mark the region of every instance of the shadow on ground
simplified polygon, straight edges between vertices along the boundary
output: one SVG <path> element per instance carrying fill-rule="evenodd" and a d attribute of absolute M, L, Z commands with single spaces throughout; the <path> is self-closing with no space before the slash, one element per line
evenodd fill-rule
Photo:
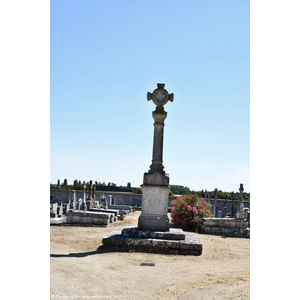
<path fill-rule="evenodd" d="M 127 250 L 129 249 L 118 248 L 118 249 L 111 247 L 107 247 L 99 246 L 97 250 L 93 251 L 83 252 L 74 253 L 64 254 L 50 254 L 50 257 L 56 258 L 65 257 L 73 257 L 80 258 L 98 254 L 102 254 L 116 252 L 131 252 Z"/>

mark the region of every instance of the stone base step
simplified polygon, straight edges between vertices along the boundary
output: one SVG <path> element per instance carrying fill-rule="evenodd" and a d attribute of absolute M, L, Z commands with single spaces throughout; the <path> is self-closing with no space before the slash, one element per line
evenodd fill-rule
<path fill-rule="evenodd" d="M 158 253 L 165 254 L 193 255 L 198 255 L 198 256 L 202 254 L 202 245 L 197 238 L 192 234 L 187 233 L 183 233 L 180 228 L 178 231 L 174 230 L 164 234 L 165 238 L 166 236 L 170 239 L 162 239 L 161 236 L 162 232 L 151 232 L 152 235 L 159 238 L 149 237 L 131 237 L 126 236 L 129 232 L 129 235 L 135 231 L 130 229 L 126 228 L 122 230 L 113 230 L 110 234 L 106 236 L 102 239 L 103 247 L 112 247 L 115 251 L 138 252 Z M 172 239 L 172 235 L 175 235 L 176 238 L 180 237 L 181 238 L 183 234 L 185 239 Z M 144 232 L 144 235 L 146 236 L 150 234 L 150 232 Z M 139 230 L 134 230 L 137 232 Z M 98 249 L 100 250 L 101 246 Z"/>
<path fill-rule="evenodd" d="M 164 232 L 147 230 L 141 230 L 137 227 L 125 227 L 122 231 L 122 236 L 130 238 L 152 238 L 156 239 L 173 240 L 183 240 L 185 239 L 185 235 L 182 229 L 172 228 L 171 227 L 169 231 Z"/>

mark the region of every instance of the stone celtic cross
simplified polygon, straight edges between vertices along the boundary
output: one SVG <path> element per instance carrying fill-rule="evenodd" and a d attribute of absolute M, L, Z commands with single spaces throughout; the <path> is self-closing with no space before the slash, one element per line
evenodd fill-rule
<path fill-rule="evenodd" d="M 154 90 L 153 93 L 148 92 L 147 96 L 147 100 L 149 101 L 152 100 L 158 107 L 162 107 L 169 101 L 173 102 L 174 97 L 174 93 L 170 94 L 164 89 L 165 84 L 158 83 L 157 85 L 157 89 Z"/>
<path fill-rule="evenodd" d="M 169 175 L 165 173 L 163 163 L 163 147 L 164 125 L 164 121 L 167 116 L 167 112 L 164 111 L 164 105 L 169 101 L 173 102 L 174 96 L 173 94 L 169 94 L 164 88 L 165 84 L 158 83 L 157 88 L 151 93 L 148 92 L 147 97 L 148 101 L 152 100 L 156 106 L 156 110 L 151 113 L 154 119 L 154 131 L 153 144 L 152 163 L 148 172 L 144 173 L 143 184 L 141 185 L 142 193 L 142 212 L 138 221 L 138 228 L 141 230 L 145 230 L 168 231 L 170 226 L 169 224 L 168 211 L 168 198 L 170 190 L 169 181 Z"/>
<path fill-rule="evenodd" d="M 155 121 L 154 126 L 154 133 L 153 148 L 152 163 L 150 167 L 149 173 L 158 173 L 165 174 L 164 170 L 163 172 L 164 166 L 162 165 L 163 151 L 163 141 L 164 121 L 167 116 L 167 112 L 164 111 L 164 105 L 169 101 L 173 102 L 174 94 L 169 94 L 167 90 L 164 89 L 165 84 L 159 83 L 157 85 L 157 89 L 154 90 L 153 93 L 148 92 L 147 97 L 148 101 L 152 100 L 157 106 L 155 111 L 153 111 L 152 115 Z"/>

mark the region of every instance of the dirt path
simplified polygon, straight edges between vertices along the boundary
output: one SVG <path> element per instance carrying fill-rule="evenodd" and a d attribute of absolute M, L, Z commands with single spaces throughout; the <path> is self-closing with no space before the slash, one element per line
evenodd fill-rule
<path fill-rule="evenodd" d="M 223 299 L 250 299 L 250 239 L 238 238 L 223 238 L 218 236 L 195 234 L 203 245 L 203 254 L 199 256 L 187 256 L 138 253 L 97 253 L 96 249 L 101 245 L 102 238 L 113 229 L 122 228 L 128 225 L 137 226 L 137 219 L 141 212 L 133 212 L 123 221 L 119 221 L 106 228 L 94 227 L 50 226 L 50 276 L 51 282 L 50 287 L 51 299 L 124 299 L 128 300 L 145 299 Z M 156 264 L 154 266 L 140 266 L 144 262 Z"/>

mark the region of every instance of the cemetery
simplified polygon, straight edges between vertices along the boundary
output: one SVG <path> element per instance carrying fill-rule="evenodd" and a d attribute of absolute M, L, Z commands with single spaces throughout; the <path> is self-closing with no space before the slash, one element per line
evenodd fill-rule
<path fill-rule="evenodd" d="M 240 195 L 239 200 L 217 199 L 217 187 L 212 200 L 209 193 L 202 199 L 194 195 L 184 197 L 170 197 L 169 175 L 164 171 L 163 160 L 163 152 L 164 122 L 167 116 L 164 106 L 168 101 L 173 102 L 175 96 L 164 89 L 165 85 L 159 83 L 153 93 L 147 93 L 147 101 L 152 100 L 156 106 L 152 114 L 154 121 L 154 132 L 151 168 L 143 174 L 142 195 L 136 195 L 128 202 L 123 200 L 131 198 L 132 194 L 123 195 L 122 203 L 118 202 L 115 193 L 97 193 L 91 179 L 88 194 L 84 191 L 71 190 L 67 191 L 50 191 L 50 224 L 63 226 L 51 226 L 51 271 L 53 279 L 56 284 L 62 279 L 74 283 L 67 272 L 62 272 L 56 261 L 60 259 L 64 266 L 64 270 L 76 270 L 80 276 L 74 279 L 80 287 L 84 284 L 84 289 L 74 286 L 73 290 L 61 288 L 56 288 L 57 296 L 78 295 L 94 297 L 95 291 L 128 299 L 140 299 L 139 289 L 134 289 L 123 284 L 129 276 L 137 286 L 142 287 L 144 299 L 171 299 L 185 291 L 194 299 L 198 295 L 192 292 L 200 286 L 204 296 L 209 297 L 213 294 L 222 295 L 227 289 L 230 295 L 248 297 L 249 271 L 250 205 L 243 201 L 243 183 L 239 189 Z M 183 219 L 176 219 L 176 201 L 181 202 L 185 216 L 192 214 L 195 218 Z M 118 280 L 118 286 L 110 284 L 97 284 L 101 277 L 101 282 Z M 186 273 L 193 277 L 186 279 L 181 275 Z M 155 267 L 150 269 L 144 271 L 139 267 Z M 127 217 L 127 223 L 120 221 Z M 133 209 L 132 202 L 137 209 Z M 88 291 L 93 290 L 93 295 Z"/>
<path fill-rule="evenodd" d="M 142 188 L 142 205 L 137 227 L 131 227 L 113 231 L 102 240 L 103 246 L 113 247 L 117 251 L 129 251 L 133 249 L 145 252 L 155 252 L 169 254 L 181 254 L 202 255 L 202 244 L 194 235 L 185 232 L 180 228 L 170 228 L 170 220 L 168 215 L 173 203 L 169 196 L 170 191 L 169 182 L 169 175 L 164 171 L 163 160 L 163 152 L 164 122 L 167 116 L 164 106 L 168 101 L 173 102 L 175 96 L 164 89 L 165 85 L 158 83 L 153 93 L 148 92 L 147 97 L 148 101 L 152 100 L 156 107 L 152 114 L 154 121 L 154 131 L 152 163 L 148 172 L 144 173 Z M 88 198 L 86 194 L 84 185 L 83 198 L 76 199 L 76 190 L 68 191 L 67 202 L 61 200 L 59 205 L 53 200 L 54 196 L 50 194 L 50 204 L 52 202 L 50 209 L 50 224 L 71 224 L 107 226 L 111 223 L 116 222 L 120 216 L 129 214 L 132 210 L 132 206 L 116 204 L 116 198 L 110 195 L 108 200 L 104 194 L 96 200 L 95 185 L 90 179 Z M 212 207 L 211 211 L 201 216 L 202 224 L 198 224 L 197 232 L 204 234 L 217 234 L 227 236 L 250 237 L 250 210 L 243 205 L 243 184 L 240 184 L 240 195 L 238 203 L 231 202 L 231 210 L 227 207 L 228 198 L 220 206 L 217 197 L 217 187 L 215 191 L 213 204 L 211 205 L 210 193 L 205 192 L 205 202 Z"/>
<path fill-rule="evenodd" d="M 92 181 L 90 181 L 88 198 L 84 190 L 83 198 L 77 199 L 75 190 L 73 190 L 70 196 L 70 190 L 69 192 L 68 203 L 61 200 L 59 205 L 55 202 L 51 204 L 51 199 L 50 202 L 50 224 L 62 224 L 66 225 L 75 224 L 80 225 L 107 226 L 111 223 L 116 222 L 120 215 L 127 215 L 132 211 L 132 207 L 128 205 L 115 205 L 115 198 L 109 195 L 108 200 L 104 194 L 101 197 L 101 201 L 95 201 L 95 191 L 93 187 Z"/>

